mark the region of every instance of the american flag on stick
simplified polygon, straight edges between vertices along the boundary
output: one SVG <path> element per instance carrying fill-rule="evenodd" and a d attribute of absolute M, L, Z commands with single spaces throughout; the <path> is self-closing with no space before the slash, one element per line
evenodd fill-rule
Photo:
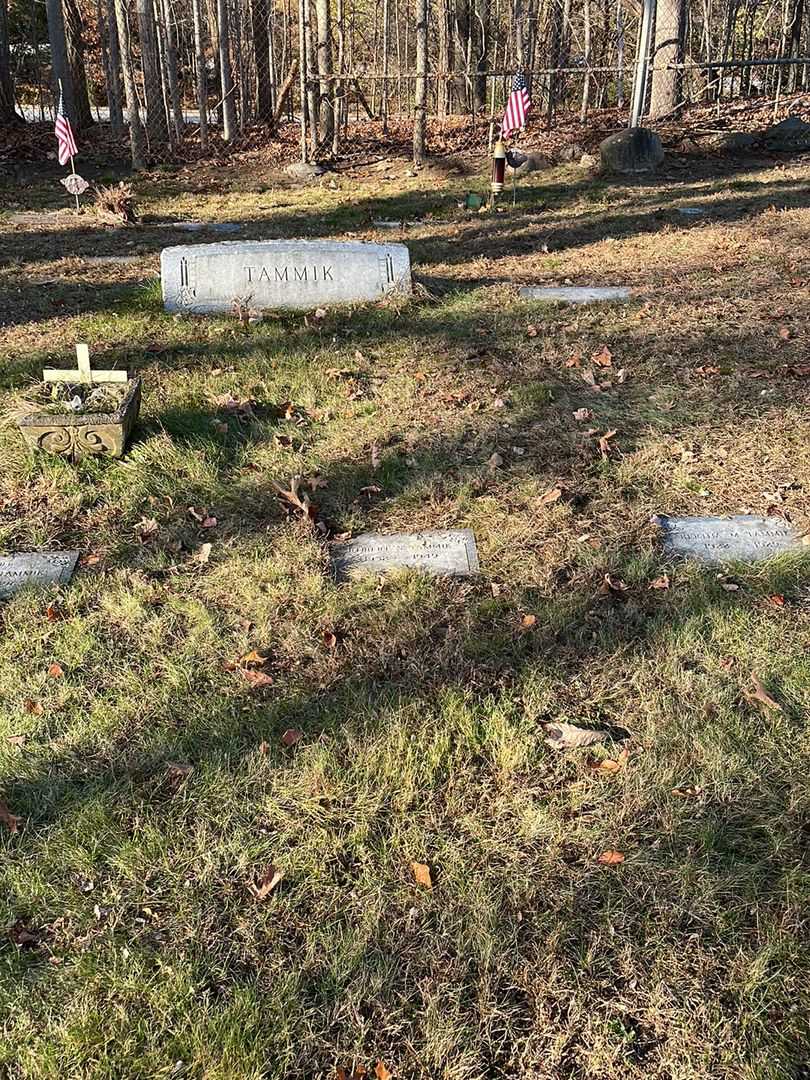
<path fill-rule="evenodd" d="M 58 144 L 58 160 L 60 165 L 65 165 L 77 152 L 77 147 L 70 122 L 64 111 L 62 88 L 60 83 L 60 94 L 55 125 L 55 133 Z"/>
<path fill-rule="evenodd" d="M 528 112 L 531 106 L 531 100 L 523 74 L 516 74 L 513 79 L 512 87 L 501 126 L 501 137 L 507 137 L 524 126 Z"/>

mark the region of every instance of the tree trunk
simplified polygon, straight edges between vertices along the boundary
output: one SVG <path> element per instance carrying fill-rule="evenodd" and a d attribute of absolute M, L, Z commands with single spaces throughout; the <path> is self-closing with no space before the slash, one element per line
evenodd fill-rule
<path fill-rule="evenodd" d="M 277 126 L 285 107 L 285 104 L 294 84 L 299 65 L 297 58 L 294 58 L 287 76 L 277 95 L 276 104 L 271 119 L 271 125 L 274 130 Z"/>
<path fill-rule="evenodd" d="M 8 23 L 7 0 L 0 0 L 0 124 L 7 125 L 22 123 L 22 119 L 17 113 L 15 107 L 14 86 L 11 74 L 11 58 Z"/>
<path fill-rule="evenodd" d="M 117 136 L 123 135 L 124 127 L 122 101 L 121 66 L 117 27 L 114 7 L 110 6 L 105 14 L 102 5 L 102 0 L 97 0 L 97 14 L 101 39 L 110 122 L 113 134 Z"/>
<path fill-rule="evenodd" d="M 305 163 L 308 158 L 308 125 L 311 121 L 308 111 L 309 106 L 307 80 L 308 59 L 306 26 L 307 14 L 306 0 L 298 0 L 299 42 L 299 93 L 301 158 Z"/>
<path fill-rule="evenodd" d="M 477 112 L 486 108 L 487 79 L 486 75 L 489 65 L 489 4 L 484 0 L 474 0 L 473 16 L 475 25 L 474 40 L 477 44 L 476 49 L 476 76 L 474 82 L 474 107 Z"/>
<path fill-rule="evenodd" d="M 272 85 L 270 66 L 270 53 L 268 29 L 268 17 L 266 0 L 253 0 L 251 13 L 253 46 L 256 75 L 256 106 L 258 119 L 266 123 L 270 122 L 273 116 Z"/>
<path fill-rule="evenodd" d="M 319 117 L 319 96 L 318 87 L 314 79 L 315 69 L 313 62 L 315 55 L 312 28 L 312 16 L 310 0 L 302 0 L 304 16 L 304 32 L 306 64 L 305 69 L 306 74 L 307 106 L 310 142 L 310 152 L 313 157 L 317 157 L 318 145 Z"/>
<path fill-rule="evenodd" d="M 227 0 L 217 0 L 217 21 L 219 37 L 219 55 L 222 98 L 223 137 L 226 142 L 232 141 L 236 134 L 236 111 L 234 97 L 235 89 L 232 72 L 230 53 L 230 30 Z"/>
<path fill-rule="evenodd" d="M 71 124 L 78 127 L 78 115 L 75 101 L 71 69 L 69 64 L 68 51 L 62 0 L 46 0 L 46 6 L 49 42 L 51 54 L 52 86 L 54 99 L 58 102 L 60 95 L 60 82 L 63 108 Z"/>
<path fill-rule="evenodd" d="M 140 114 L 132 58 L 132 48 L 130 39 L 128 18 L 124 0 L 114 0 L 115 13 L 122 64 L 122 70 L 129 125 L 132 167 L 137 170 L 145 169 L 145 136 Z"/>
<path fill-rule="evenodd" d="M 649 120 L 655 120 L 673 114 L 680 102 L 680 90 L 681 82 L 680 71 L 665 69 L 667 64 L 681 62 L 684 13 L 683 0 L 658 0 L 656 7 L 656 16 L 653 58 L 653 66 Z"/>
<path fill-rule="evenodd" d="M 192 0 L 192 5 L 197 91 L 197 103 L 199 115 L 199 134 L 201 150 L 205 151 L 207 147 L 208 120 L 207 115 L 207 69 L 203 33 L 202 21 L 201 0 Z"/>
<path fill-rule="evenodd" d="M 591 63 L 591 21 L 590 0 L 583 0 L 584 53 L 583 57 L 585 68 L 580 113 L 580 123 L 584 124 L 586 120 L 588 111 L 590 90 L 590 75 L 588 69 Z"/>
<path fill-rule="evenodd" d="M 416 45 L 416 79 L 414 99 L 413 161 L 415 165 L 420 165 L 425 161 L 426 113 L 428 61 L 428 34 L 429 0 L 416 0 L 416 25 L 415 29 Z"/>
<path fill-rule="evenodd" d="M 449 112 L 450 104 L 450 83 L 448 74 L 452 65 L 452 43 L 449 22 L 448 0 L 439 0 L 437 14 L 437 98 L 436 107 L 439 118 L 445 118 Z"/>
<path fill-rule="evenodd" d="M 383 0 L 382 50 L 382 74 L 381 101 L 380 105 L 382 121 L 382 130 L 385 135 L 388 131 L 388 85 L 389 63 L 389 27 L 390 21 L 389 0 Z"/>
<path fill-rule="evenodd" d="M 152 0 L 136 0 L 136 7 L 143 73 L 144 96 L 146 108 L 146 131 L 151 150 L 166 144 L 168 140 L 168 132 L 162 90 L 157 39 Z"/>
<path fill-rule="evenodd" d="M 162 0 L 162 11 L 165 34 L 165 49 L 169 97 L 175 136 L 178 141 L 182 138 L 184 125 L 181 96 L 178 75 L 178 59 L 176 26 L 170 0 Z"/>
<path fill-rule="evenodd" d="M 345 80 L 341 80 L 335 87 L 335 107 L 334 128 L 332 144 L 332 154 L 335 159 L 339 156 L 340 148 L 340 141 L 345 101 L 348 84 Z M 345 75 L 345 19 L 344 0 L 337 0 L 337 66 L 338 74 Z"/>
<path fill-rule="evenodd" d="M 331 37 L 331 17 L 330 0 L 315 0 L 317 21 L 317 53 L 318 73 L 321 78 L 320 85 L 320 144 L 331 147 L 334 130 L 334 83 L 330 77 L 333 73 L 333 63 Z"/>

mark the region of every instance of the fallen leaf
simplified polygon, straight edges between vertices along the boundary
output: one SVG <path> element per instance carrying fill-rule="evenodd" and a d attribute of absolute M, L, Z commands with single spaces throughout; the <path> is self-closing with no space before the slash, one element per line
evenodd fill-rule
<path fill-rule="evenodd" d="M 26 713 L 30 715 L 37 716 L 43 715 L 44 707 L 40 701 L 33 699 L 26 699 L 23 706 Z"/>
<path fill-rule="evenodd" d="M 337 638 L 333 631 L 323 631 L 322 637 L 324 645 L 329 649 L 335 649 L 337 645 Z"/>
<path fill-rule="evenodd" d="M 273 677 L 261 671 L 252 669 L 242 668 L 241 671 L 243 677 L 250 685 L 252 689 L 262 689 L 273 685 Z"/>
<path fill-rule="evenodd" d="M 622 594 L 629 590 L 629 586 L 620 579 L 608 573 L 604 574 L 604 580 L 600 590 L 601 593 L 607 594 L 611 593 Z"/>
<path fill-rule="evenodd" d="M 377 1080 L 392 1080 L 392 1074 L 381 1060 L 378 1060 L 374 1070 Z"/>
<path fill-rule="evenodd" d="M 603 458 L 608 458 L 610 449 L 609 441 L 618 434 L 616 429 L 611 429 L 599 438 L 599 446 L 600 452 Z"/>
<path fill-rule="evenodd" d="M 48 666 L 47 673 L 48 677 L 55 679 L 61 679 L 64 675 L 64 671 L 60 664 L 55 661 Z"/>
<path fill-rule="evenodd" d="M 529 324 L 527 327 L 527 336 L 530 338 L 534 338 L 538 336 L 539 332 L 537 326 L 533 324 Z"/>
<path fill-rule="evenodd" d="M 239 663 L 247 667 L 254 666 L 261 666 L 267 663 L 269 658 L 260 654 L 256 650 L 252 650 L 241 657 Z"/>
<path fill-rule="evenodd" d="M 613 775 L 619 772 L 627 762 L 629 756 L 629 752 L 625 747 L 619 754 L 616 759 L 605 758 L 607 759 L 588 761 L 588 767 L 593 771 L 602 774 L 609 775 Z"/>
<path fill-rule="evenodd" d="M 548 746 L 554 749 L 561 750 L 573 749 L 592 745 L 606 741 L 609 737 L 609 733 L 601 729 L 587 729 L 565 722 L 552 722 L 545 725 L 545 741 Z"/>
<path fill-rule="evenodd" d="M 610 866 L 619 865 L 625 861 L 625 855 L 621 852 L 614 850 L 606 850 L 599 855 L 596 861 L 600 864 Z"/>
<path fill-rule="evenodd" d="M 543 506 L 555 503 L 561 499 L 563 494 L 563 489 L 560 487 L 554 487 L 545 492 L 538 500 L 539 505 Z"/>
<path fill-rule="evenodd" d="M 756 672 L 751 672 L 751 678 L 754 688 L 754 692 L 746 692 L 746 697 L 749 702 L 757 702 L 771 710 L 779 712 L 783 711 L 781 706 L 765 689 Z"/>
<path fill-rule="evenodd" d="M 95 565 L 101 561 L 102 557 L 99 553 L 90 553 L 89 554 L 82 556 L 79 561 L 79 565 L 84 568 Z"/>
<path fill-rule="evenodd" d="M 601 393 L 601 388 L 597 385 L 594 373 L 592 368 L 586 368 L 581 371 L 581 377 L 583 381 L 597 393 Z"/>
<path fill-rule="evenodd" d="M 193 765 L 182 763 L 169 763 L 167 767 L 166 778 L 166 782 L 176 791 L 193 771 Z"/>
<path fill-rule="evenodd" d="M 35 946 L 39 941 L 39 936 L 28 928 L 22 921 L 18 921 L 8 930 L 8 936 L 12 943 L 21 948 L 30 948 Z"/>
<path fill-rule="evenodd" d="M 488 461 L 488 468 L 490 471 L 494 471 L 502 466 L 504 462 L 502 456 L 496 452 L 491 455 Z"/>
<path fill-rule="evenodd" d="M 299 511 L 306 520 L 315 523 L 319 507 L 310 501 L 309 495 L 306 491 L 301 490 L 304 484 L 304 477 L 297 475 L 290 480 L 290 489 L 285 489 L 274 481 L 270 482 L 278 496 L 287 507 Z"/>
<path fill-rule="evenodd" d="M 535 626 L 537 621 L 536 615 L 532 614 L 524 614 L 521 621 L 523 628 L 530 628 Z"/>
<path fill-rule="evenodd" d="M 208 564 L 213 545 L 209 542 L 201 545 L 201 546 L 193 557 L 194 561 L 202 565 Z"/>
<path fill-rule="evenodd" d="M 258 747 L 258 753 L 263 756 L 267 756 L 269 749 L 269 744 L 263 740 Z"/>
<path fill-rule="evenodd" d="M 580 351 L 575 349 L 565 362 L 564 366 L 568 368 L 576 368 L 580 367 L 582 358 Z"/>
<path fill-rule="evenodd" d="M 579 408 L 573 412 L 573 416 L 576 421 L 581 422 L 589 420 L 593 418 L 593 411 L 587 408 Z"/>
<path fill-rule="evenodd" d="M 261 901 L 265 900 L 281 881 L 284 876 L 284 871 L 279 869 L 271 864 L 265 869 L 252 888 L 253 893 L 257 900 Z"/>
<path fill-rule="evenodd" d="M 283 746 L 289 748 L 295 746 L 303 737 L 303 732 L 296 729 L 286 729 L 282 734 L 280 740 Z"/>
<path fill-rule="evenodd" d="M 670 588 L 670 579 L 667 574 L 663 574 L 649 583 L 649 588 L 655 590 L 666 590 Z"/>
<path fill-rule="evenodd" d="M 159 529 L 157 521 L 153 518 L 143 518 L 135 527 L 136 534 L 142 543 L 148 542 L 155 538 Z"/>
<path fill-rule="evenodd" d="M 62 612 L 56 604 L 49 604 L 46 610 L 46 618 L 52 622 L 57 621 L 63 618 Z"/>
<path fill-rule="evenodd" d="M 788 340 L 792 334 L 790 330 L 787 326 L 783 326 L 779 328 L 779 337 L 783 340 Z"/>
<path fill-rule="evenodd" d="M 216 517 L 212 516 L 206 516 L 201 523 L 201 528 L 206 529 L 213 528 L 217 526 L 218 522 Z"/>
<path fill-rule="evenodd" d="M 597 351 L 592 354 L 591 359 L 597 366 L 604 367 L 610 367 L 612 364 L 612 354 L 607 345 L 603 344 Z"/>
<path fill-rule="evenodd" d="M 699 786 L 690 786 L 685 788 L 673 788 L 671 792 L 674 796 L 685 798 L 698 796 L 702 793 L 703 788 Z"/>
<path fill-rule="evenodd" d="M 19 823 L 21 819 L 11 813 L 6 803 L 0 799 L 0 822 L 4 823 L 11 833 L 17 833 Z"/>
<path fill-rule="evenodd" d="M 420 862 L 411 862 L 411 868 L 414 878 L 418 884 L 429 890 L 433 887 L 430 869 L 428 865 Z"/>
<path fill-rule="evenodd" d="M 27 736 L 23 734 L 13 735 L 7 736 L 7 741 L 9 745 L 19 748 L 24 747 L 27 737 Z"/>
<path fill-rule="evenodd" d="M 768 602 L 771 606 L 778 607 L 784 607 L 785 603 L 785 596 L 778 594 L 774 594 L 767 598 Z"/>

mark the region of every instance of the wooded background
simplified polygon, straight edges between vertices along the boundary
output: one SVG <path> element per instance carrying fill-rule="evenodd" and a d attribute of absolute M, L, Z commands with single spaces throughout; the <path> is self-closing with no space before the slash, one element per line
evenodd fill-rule
<path fill-rule="evenodd" d="M 301 125 L 302 156 L 312 159 L 338 155 L 355 119 L 378 120 L 384 133 L 394 118 L 413 116 L 415 160 L 425 155 L 425 116 L 492 115 L 498 120 L 515 71 L 526 72 L 534 104 L 532 118 L 552 127 L 558 114 L 575 110 L 585 122 L 590 108 L 627 109 L 639 46 L 640 0 L 0 0 L 0 126 L 52 120 L 61 80 L 65 109 L 78 133 L 95 123 L 109 124 L 112 133 L 130 141 L 133 166 L 161 160 L 185 140 L 232 145 L 260 129 L 270 137 L 286 121 Z M 644 90 L 643 114 L 653 121 L 698 101 L 720 102 L 743 95 L 777 98 L 807 88 L 810 63 L 809 0 L 656 0 L 649 49 L 651 72 Z"/>

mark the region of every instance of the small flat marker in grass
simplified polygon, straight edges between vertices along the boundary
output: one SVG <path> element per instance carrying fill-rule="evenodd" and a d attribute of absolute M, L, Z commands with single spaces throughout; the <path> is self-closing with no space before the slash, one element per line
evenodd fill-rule
<path fill-rule="evenodd" d="M 630 299 L 631 293 L 629 287 L 617 286 L 565 286 L 561 287 L 547 286 L 526 286 L 519 289 L 519 297 L 524 300 L 553 302 L 557 301 L 577 305 L 614 301 L 624 301 Z"/>

